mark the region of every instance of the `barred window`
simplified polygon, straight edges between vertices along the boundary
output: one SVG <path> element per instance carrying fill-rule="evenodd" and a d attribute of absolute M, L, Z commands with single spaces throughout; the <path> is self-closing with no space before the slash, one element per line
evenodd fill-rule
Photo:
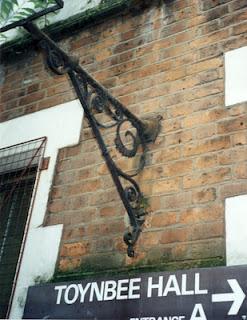
<path fill-rule="evenodd" d="M 42 138 L 5 148 L 0 149 L 0 289 L 0 318 L 5 318 L 7 314 L 9 305 L 16 280 L 19 266 L 23 250 L 23 245 L 28 226 L 35 189 L 37 178 L 45 147 L 46 138 Z"/>

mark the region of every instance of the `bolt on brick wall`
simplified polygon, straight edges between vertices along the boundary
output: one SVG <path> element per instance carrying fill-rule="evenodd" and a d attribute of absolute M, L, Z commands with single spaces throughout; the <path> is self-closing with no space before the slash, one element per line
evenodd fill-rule
<path fill-rule="evenodd" d="M 63 223 L 64 229 L 58 265 L 60 272 L 80 268 L 85 271 L 104 269 L 140 264 L 146 265 L 189 262 L 196 264 L 211 259 L 225 260 L 224 199 L 230 196 L 247 193 L 247 102 L 225 108 L 224 101 L 224 52 L 246 45 L 247 15 L 247 2 L 238 0 L 175 0 L 156 3 L 145 8 L 134 8 L 128 12 L 108 19 L 92 27 L 88 27 L 60 43 L 80 58 L 81 64 L 114 95 L 138 116 L 158 114 L 163 116 L 161 132 L 154 145 L 150 146 L 148 164 L 138 178 L 141 188 L 149 199 L 150 209 L 142 234 L 136 248 L 137 256 L 133 259 L 127 258 L 122 236 L 125 229 L 125 212 L 89 127 L 85 123 L 78 146 L 61 150 L 59 156 L 45 221 L 47 225 Z M 33 50 L 29 55 L 17 56 L 14 61 L 4 61 L 5 78 L 1 88 L 0 116 L 3 121 L 65 102 L 76 98 L 66 76 L 56 76 L 44 66 L 41 54 Z M 131 170 L 136 163 L 119 160 L 126 170 Z M 114 136 L 112 131 L 105 134 L 106 141 Z"/>

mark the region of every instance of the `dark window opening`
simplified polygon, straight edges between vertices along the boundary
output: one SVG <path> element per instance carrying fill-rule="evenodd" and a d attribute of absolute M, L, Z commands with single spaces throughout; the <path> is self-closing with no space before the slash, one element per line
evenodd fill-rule
<path fill-rule="evenodd" d="M 42 138 L 6 148 L 0 150 L 0 318 L 6 318 L 13 290 L 13 286 L 17 275 L 18 264 L 20 260 L 23 247 L 23 240 L 27 230 L 27 225 L 38 171 L 43 154 L 46 139 Z"/>

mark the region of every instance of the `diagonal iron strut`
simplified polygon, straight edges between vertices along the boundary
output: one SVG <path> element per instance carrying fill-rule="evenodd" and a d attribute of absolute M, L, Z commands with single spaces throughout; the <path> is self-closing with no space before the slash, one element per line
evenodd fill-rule
<path fill-rule="evenodd" d="M 137 183 L 133 177 L 137 175 L 145 166 L 145 157 L 148 149 L 146 144 L 154 142 L 160 130 L 160 125 L 161 117 L 157 116 L 151 119 L 141 120 L 132 113 L 119 101 L 115 98 L 100 84 L 83 69 L 75 58 L 71 57 L 65 52 L 51 39 L 32 22 L 27 22 L 23 26 L 31 35 L 33 39 L 37 40 L 42 49 L 45 51 L 48 65 L 52 71 L 59 75 L 68 74 L 78 98 L 79 99 L 97 142 L 124 206 L 128 214 L 130 226 L 124 234 L 124 241 L 127 246 L 127 255 L 134 258 L 134 247 L 140 234 L 147 212 L 144 203 L 145 199 Z M 135 173 L 131 175 L 126 173 L 119 168 L 113 160 L 109 152 L 106 144 L 100 131 L 101 128 L 112 128 L 116 127 L 115 147 L 120 153 L 123 156 L 131 158 L 138 154 L 139 145 L 142 149 L 139 166 Z M 125 130 L 125 137 L 131 138 L 132 144 L 131 148 L 126 146 L 121 136 L 121 131 L 123 131 L 126 122 L 135 130 Z M 109 117 L 111 121 L 110 124 L 102 124 L 96 117 L 96 113 L 103 113 Z"/>

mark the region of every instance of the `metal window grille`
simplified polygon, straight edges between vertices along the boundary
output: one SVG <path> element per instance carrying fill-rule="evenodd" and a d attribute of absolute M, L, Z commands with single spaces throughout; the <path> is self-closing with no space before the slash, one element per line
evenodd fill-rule
<path fill-rule="evenodd" d="M 0 149 L 0 318 L 5 318 L 7 314 L 18 272 L 18 268 L 20 263 L 23 249 L 23 245 L 26 233 L 32 205 L 32 201 L 35 190 L 36 182 L 39 169 L 43 156 L 45 146 L 46 138 L 42 138 L 5 148 Z"/>

